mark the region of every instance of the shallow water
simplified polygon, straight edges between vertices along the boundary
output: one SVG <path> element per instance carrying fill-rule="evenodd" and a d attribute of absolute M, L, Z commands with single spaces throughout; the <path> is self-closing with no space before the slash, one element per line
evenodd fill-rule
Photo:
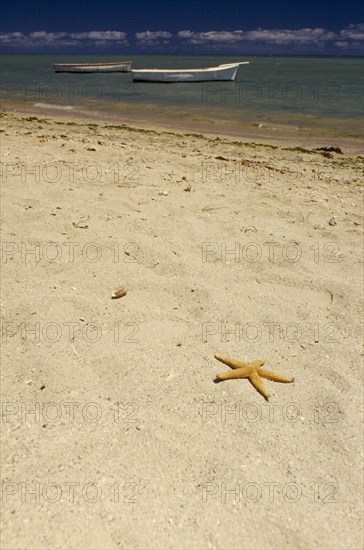
<path fill-rule="evenodd" d="M 363 57 L 322 57 L 210 56 L 159 56 L 41 55 L 5 55 L 1 60 L 2 78 L 1 92 L 3 105 L 8 101 L 65 110 L 65 105 L 70 110 L 113 115 L 114 122 L 122 122 L 124 116 L 136 112 L 146 118 L 176 119 L 181 122 L 205 125 L 218 123 L 231 130 L 250 126 L 274 129 L 275 125 L 292 127 L 300 131 L 312 130 L 318 133 L 354 137 L 360 136 L 362 131 L 363 99 Z M 157 83 L 133 83 L 131 74 L 55 74 L 51 63 L 90 62 L 124 60 L 132 59 L 134 68 L 199 68 L 237 61 L 250 61 L 249 65 L 240 66 L 236 82 L 186 83 L 161 84 Z"/>

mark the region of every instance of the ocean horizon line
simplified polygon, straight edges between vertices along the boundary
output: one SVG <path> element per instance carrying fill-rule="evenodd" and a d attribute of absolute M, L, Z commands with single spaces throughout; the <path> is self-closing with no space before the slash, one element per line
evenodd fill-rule
<path fill-rule="evenodd" d="M 46 56 L 50 55 L 69 56 L 113 56 L 113 57 L 121 55 L 133 56 L 172 56 L 179 57 L 183 56 L 188 57 L 239 57 L 243 56 L 250 57 L 265 57 L 269 58 L 273 57 L 292 58 L 298 57 L 299 58 L 364 58 L 364 55 L 356 54 L 347 55 L 341 54 L 289 54 L 245 53 L 238 54 L 232 53 L 178 53 L 174 52 L 168 53 L 162 52 L 148 53 L 138 52 L 140 53 L 125 52 L 118 53 L 98 52 L 99 53 L 71 52 L 64 53 L 58 52 L 40 52 L 36 53 L 24 52 L 13 52 L 11 53 L 0 53 L 0 57 L 25 55 L 36 56 Z"/>

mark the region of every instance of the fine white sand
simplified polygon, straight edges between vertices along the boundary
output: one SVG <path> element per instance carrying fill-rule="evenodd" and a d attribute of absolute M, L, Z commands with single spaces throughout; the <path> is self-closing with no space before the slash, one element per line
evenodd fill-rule
<path fill-rule="evenodd" d="M 360 178 L 363 160 L 343 147 L 344 154 L 294 149 L 290 143 L 273 147 L 229 139 L 113 127 L 109 124 L 7 113 L 2 120 L 2 264 L 3 548 L 182 549 L 362 549 L 362 455 L 360 433 L 362 421 L 362 357 L 360 316 L 362 299 L 362 222 Z M 244 361 L 266 358 L 265 368 L 296 379 L 292 385 L 264 381 L 272 396 L 267 404 L 246 379 L 213 384 L 215 374 L 228 369 L 214 359 L 214 352 Z M 128 295 L 112 301 L 112 291 L 124 285 Z"/>

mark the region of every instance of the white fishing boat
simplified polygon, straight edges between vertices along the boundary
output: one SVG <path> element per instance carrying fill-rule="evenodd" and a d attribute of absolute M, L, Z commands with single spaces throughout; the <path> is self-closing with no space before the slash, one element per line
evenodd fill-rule
<path fill-rule="evenodd" d="M 104 73 L 109 72 L 130 72 L 131 65 L 132 61 L 127 61 L 125 62 L 94 63 L 62 64 L 53 64 L 54 71 L 57 73 L 61 72 L 74 73 L 95 73 L 100 72 Z"/>
<path fill-rule="evenodd" d="M 235 80 L 240 65 L 241 65 L 250 63 L 248 61 L 236 63 L 225 64 L 213 67 L 198 69 L 147 69 L 131 70 L 133 81 L 164 82 L 191 82 L 214 81 L 231 81 Z"/>

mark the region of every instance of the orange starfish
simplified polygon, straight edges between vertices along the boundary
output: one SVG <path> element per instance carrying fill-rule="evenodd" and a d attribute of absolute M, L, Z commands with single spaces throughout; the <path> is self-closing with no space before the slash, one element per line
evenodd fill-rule
<path fill-rule="evenodd" d="M 215 354 L 215 358 L 221 362 L 229 366 L 234 371 L 229 371 L 216 375 L 215 382 L 220 382 L 229 379 L 233 379 L 248 378 L 251 383 L 260 394 L 267 400 L 270 396 L 270 395 L 265 388 L 262 382 L 261 377 L 277 382 L 290 383 L 294 381 L 294 377 L 285 377 L 270 371 L 265 370 L 260 368 L 264 365 L 265 360 L 256 360 L 250 363 L 241 362 L 231 358 L 225 357 Z"/>

